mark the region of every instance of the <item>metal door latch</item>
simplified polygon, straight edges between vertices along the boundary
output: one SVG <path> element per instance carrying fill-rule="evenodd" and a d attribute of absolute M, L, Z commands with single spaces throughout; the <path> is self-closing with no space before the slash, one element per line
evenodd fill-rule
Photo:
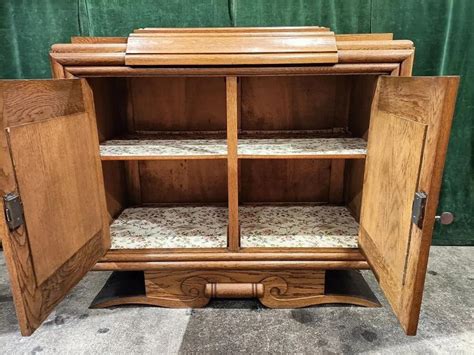
<path fill-rule="evenodd" d="M 423 192 L 416 192 L 414 197 L 412 209 L 412 222 L 420 228 L 422 228 L 424 217 L 426 202 L 427 198 L 427 194 Z"/>
<path fill-rule="evenodd" d="M 10 231 L 14 231 L 22 225 L 24 224 L 23 210 L 23 206 L 19 195 L 15 193 L 9 193 L 3 196 L 4 204 L 4 210 L 8 227 Z"/>

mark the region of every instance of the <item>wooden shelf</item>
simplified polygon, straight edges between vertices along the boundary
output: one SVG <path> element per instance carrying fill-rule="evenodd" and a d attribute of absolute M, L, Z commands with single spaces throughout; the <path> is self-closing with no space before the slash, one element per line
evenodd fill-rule
<path fill-rule="evenodd" d="M 348 159 L 364 159 L 366 154 L 366 141 L 360 138 L 263 138 L 253 139 L 246 138 L 238 140 L 238 157 L 242 159 L 281 159 L 308 158 L 333 159 L 337 158 Z M 100 146 L 100 152 L 102 160 L 149 160 L 172 159 L 227 159 L 227 143 L 225 139 L 156 139 L 132 138 L 130 139 L 120 139 L 104 141 Z"/>
<path fill-rule="evenodd" d="M 227 145 L 225 139 L 147 139 L 143 138 L 137 139 L 131 139 L 119 139 L 106 141 L 100 144 L 100 154 L 102 160 L 153 160 L 176 159 L 227 159 Z"/>
<path fill-rule="evenodd" d="M 241 227 L 241 247 L 246 248 L 358 248 L 357 242 L 359 226 L 346 207 L 340 206 L 239 206 L 239 216 Z"/>
<path fill-rule="evenodd" d="M 137 207 L 125 209 L 114 221 L 110 226 L 111 236 L 111 249 L 187 248 L 225 248 L 227 244 L 227 230 L 228 218 L 227 207 L 195 206 L 186 206 L 182 207 Z"/>
<path fill-rule="evenodd" d="M 241 247 L 246 248 L 357 248 L 358 224 L 346 207 L 336 206 L 239 206 L 239 215 L 241 230 Z M 112 244 L 110 249 L 210 248 L 225 248 L 227 244 L 227 234 L 228 212 L 227 207 L 195 206 L 185 206 L 181 207 L 135 207 L 125 209 L 114 221 L 110 227 Z"/>
<path fill-rule="evenodd" d="M 275 159 L 298 158 L 317 158 L 326 159 L 330 158 L 357 159 L 363 159 L 366 155 L 367 142 L 360 138 L 277 138 L 267 139 L 240 139 L 238 146 L 238 156 L 242 159 L 266 159 L 271 158 Z"/>

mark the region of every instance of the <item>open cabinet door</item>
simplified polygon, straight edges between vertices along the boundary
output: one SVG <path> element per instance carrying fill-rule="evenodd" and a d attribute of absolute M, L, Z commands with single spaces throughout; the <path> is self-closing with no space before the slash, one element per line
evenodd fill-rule
<path fill-rule="evenodd" d="M 360 224 L 359 244 L 379 282 L 380 286 L 407 334 L 412 335 L 416 334 L 429 252 L 444 163 L 459 79 L 455 77 L 379 77 L 371 112 Z"/>
<path fill-rule="evenodd" d="M 13 296 L 22 335 L 29 335 L 37 328 L 53 309 L 80 280 L 106 251 L 110 244 L 108 221 L 106 215 L 104 190 L 92 96 L 90 89 L 84 80 L 63 80 L 0 81 L 0 114 L 3 130 L 0 135 L 1 148 L 0 155 L 1 170 L 0 187 L 6 215 L 0 219 L 6 262 L 9 272 Z"/>

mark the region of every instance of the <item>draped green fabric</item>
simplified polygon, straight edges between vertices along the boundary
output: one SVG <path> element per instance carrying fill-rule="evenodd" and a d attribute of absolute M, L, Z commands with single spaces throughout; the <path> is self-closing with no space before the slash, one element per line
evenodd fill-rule
<path fill-rule="evenodd" d="M 393 32 L 396 38 L 405 38 L 413 40 L 416 45 L 414 75 L 461 75 L 461 81 L 446 163 L 438 211 L 452 211 L 455 215 L 455 222 L 448 226 L 436 226 L 434 244 L 449 245 L 474 245 L 474 21 L 474 0 L 456 0 L 392 1 L 372 0 L 372 32 Z"/>
<path fill-rule="evenodd" d="M 474 16 L 474 0 L 350 0 L 180 0 L 44 0 L 40 1 L 22 0 L 1 0 L 0 5 L 0 33 L 2 40 L 0 44 L 0 78 L 50 78 L 48 51 L 52 43 L 67 43 L 72 35 L 109 36 L 127 36 L 134 28 L 145 27 L 281 26 L 320 25 L 329 27 L 337 33 L 394 32 L 395 38 L 413 40 L 417 48 L 414 75 L 461 75 L 462 79 L 443 182 L 439 211 L 451 211 L 456 215 L 455 223 L 449 226 L 437 226 L 434 244 L 474 245 L 474 71 L 474 28 L 472 20 Z"/>

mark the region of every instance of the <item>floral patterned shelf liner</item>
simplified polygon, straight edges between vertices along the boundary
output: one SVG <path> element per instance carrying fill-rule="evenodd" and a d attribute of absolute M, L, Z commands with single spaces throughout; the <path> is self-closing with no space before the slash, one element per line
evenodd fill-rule
<path fill-rule="evenodd" d="M 367 142 L 361 138 L 300 138 L 298 139 L 247 139 L 239 140 L 238 147 L 238 154 L 242 156 L 249 155 L 338 155 L 366 155 Z"/>
<path fill-rule="evenodd" d="M 366 141 L 360 138 L 308 138 L 286 139 L 276 138 L 278 139 L 240 139 L 238 145 L 238 154 L 242 156 L 249 155 L 264 155 L 268 156 L 279 155 L 366 155 Z M 154 139 L 131 139 L 129 140 L 111 140 L 103 142 L 100 147 L 101 157 L 165 156 L 190 156 L 227 155 L 227 150 L 226 139 L 178 139 L 174 140 L 164 139 L 160 140 Z"/>
<path fill-rule="evenodd" d="M 109 157 L 158 156 L 185 156 L 208 155 L 227 155 L 227 149 L 226 140 L 222 139 L 179 139 L 173 140 L 165 139 L 161 140 L 153 139 L 131 139 L 129 140 L 111 140 L 101 143 L 100 148 L 100 153 L 102 157 Z"/>
<path fill-rule="evenodd" d="M 226 207 L 144 207 L 126 208 L 110 226 L 112 243 L 111 249 L 135 249 L 158 248 L 225 248 L 227 244 L 227 233 L 228 215 Z"/>
<path fill-rule="evenodd" d="M 241 207 L 239 218 L 241 225 L 241 247 L 320 247 L 357 248 L 358 224 L 346 207 L 334 206 L 262 206 L 252 207 Z"/>
<path fill-rule="evenodd" d="M 321 206 L 247 206 L 239 208 L 239 216 L 241 224 L 241 247 L 324 247 L 357 248 L 358 224 L 345 207 Z M 225 248 L 227 244 L 227 229 L 228 215 L 226 207 L 200 207 L 139 207 L 125 209 L 122 213 L 111 225 L 112 249 L 180 248 Z"/>

